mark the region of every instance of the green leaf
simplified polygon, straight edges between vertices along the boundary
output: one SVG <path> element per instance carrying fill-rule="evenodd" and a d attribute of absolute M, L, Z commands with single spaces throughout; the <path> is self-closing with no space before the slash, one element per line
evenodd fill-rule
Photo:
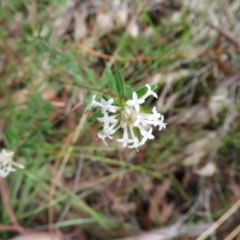
<path fill-rule="evenodd" d="M 124 81 L 120 72 L 119 69 L 116 69 L 116 85 L 118 93 L 119 98 L 120 97 L 124 94 L 125 94 L 125 86 Z"/>
<path fill-rule="evenodd" d="M 126 97 L 129 99 L 133 98 L 132 97 L 133 92 L 136 92 L 138 96 L 139 97 L 143 96 L 146 92 L 147 90 L 146 86 L 141 86 L 133 89 L 127 86 L 126 89 Z"/>
<path fill-rule="evenodd" d="M 24 143 L 21 147 L 22 150 L 28 149 L 35 150 L 39 148 L 39 147 L 36 143 L 28 141 L 29 142 Z"/>
<path fill-rule="evenodd" d="M 130 99 L 132 96 L 133 91 L 130 86 L 126 85 L 125 86 L 125 95 L 127 99 Z"/>
<path fill-rule="evenodd" d="M 138 97 L 140 97 L 144 95 L 147 91 L 147 89 L 145 85 L 143 86 L 141 86 L 133 89 L 133 91 L 137 93 Z"/>
<path fill-rule="evenodd" d="M 134 91 L 137 93 L 138 97 L 140 97 L 144 95 L 147 91 L 147 87 L 145 85 L 143 86 L 138 87 L 133 90 Z M 150 85 L 151 89 L 153 90 L 157 88 L 157 85 Z"/>
<path fill-rule="evenodd" d="M 88 123 L 92 123 L 96 121 L 97 119 L 98 118 L 103 116 L 102 111 L 101 113 L 101 109 L 99 110 L 95 113 L 94 112 L 93 116 L 88 119 Z"/>
<path fill-rule="evenodd" d="M 144 107 L 141 106 L 140 109 L 141 107 L 141 112 L 144 113 L 152 114 L 152 109 Z"/>
<path fill-rule="evenodd" d="M 136 127 L 133 128 L 134 133 L 140 142 L 141 139 L 141 136 L 140 129 Z"/>
<path fill-rule="evenodd" d="M 115 94 L 119 96 L 118 93 L 117 87 L 116 85 L 116 81 L 112 74 L 110 67 L 109 69 L 108 67 L 105 71 L 106 78 L 108 82 L 112 88 L 115 93 Z"/>
<path fill-rule="evenodd" d="M 6 140 L 9 146 L 12 147 L 15 145 L 17 145 L 21 140 L 21 139 L 18 133 L 13 130 L 14 129 L 8 128 L 5 130 L 5 134 Z"/>

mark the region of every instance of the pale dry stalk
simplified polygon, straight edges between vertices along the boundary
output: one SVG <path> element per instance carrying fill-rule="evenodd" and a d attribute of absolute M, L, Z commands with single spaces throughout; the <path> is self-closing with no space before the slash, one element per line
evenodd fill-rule
<path fill-rule="evenodd" d="M 195 240 L 203 240 L 205 239 L 210 235 L 217 229 L 218 229 L 221 224 L 225 221 L 233 214 L 237 211 L 240 206 L 240 198 L 228 211 L 213 224 L 202 234 Z"/>
<path fill-rule="evenodd" d="M 231 240 L 235 237 L 240 233 L 240 225 L 238 225 L 224 240 Z"/>
<path fill-rule="evenodd" d="M 53 211 L 52 202 L 54 194 L 56 187 L 56 183 L 59 182 L 61 176 L 68 161 L 73 150 L 73 146 L 76 142 L 87 119 L 87 115 L 86 110 L 83 114 L 81 119 L 80 120 L 78 125 L 72 134 L 72 137 L 70 141 L 68 141 L 68 146 L 65 145 L 63 146 L 64 150 L 66 149 L 65 153 L 63 157 L 62 162 L 55 176 L 52 178 L 50 191 L 49 194 L 49 210 L 48 214 L 49 218 L 49 229 L 52 230 L 54 229 L 53 218 Z M 59 159 L 55 160 L 58 161 Z M 63 150 L 59 151 L 62 152 L 62 151 Z"/>

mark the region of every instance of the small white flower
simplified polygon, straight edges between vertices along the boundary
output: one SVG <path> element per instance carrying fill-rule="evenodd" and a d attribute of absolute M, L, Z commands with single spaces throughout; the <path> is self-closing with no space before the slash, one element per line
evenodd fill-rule
<path fill-rule="evenodd" d="M 129 148 L 134 148 L 138 149 L 139 145 L 140 147 L 139 140 L 135 134 L 133 129 L 134 128 L 130 126 L 129 128 L 131 137 L 132 139 L 132 145 L 128 145 Z"/>
<path fill-rule="evenodd" d="M 152 112 L 153 112 L 153 116 L 152 114 L 154 120 L 157 119 L 159 119 L 161 116 L 161 114 L 157 112 L 156 107 L 153 107 Z"/>
<path fill-rule="evenodd" d="M 114 138 L 110 136 L 107 132 L 103 130 L 104 131 L 102 131 L 98 133 L 98 137 L 103 140 L 104 144 L 107 145 L 106 140 L 105 142 L 105 138 L 107 138 L 107 137 L 111 139 Z"/>
<path fill-rule="evenodd" d="M 132 100 L 129 100 L 126 102 L 128 106 L 133 106 L 137 112 L 139 112 L 140 106 L 140 104 L 144 103 L 145 100 L 140 98 L 140 100 L 138 97 L 136 92 L 133 92 L 132 96 Z"/>
<path fill-rule="evenodd" d="M 107 111 L 114 113 L 119 109 L 119 107 L 111 105 L 114 103 L 114 99 L 112 98 L 111 98 L 107 101 L 102 98 L 101 101 L 102 107 L 103 105 L 102 109 L 102 113 L 106 112 Z"/>
<path fill-rule="evenodd" d="M 109 116 L 107 112 L 104 112 L 104 116 L 100 118 L 98 118 L 98 122 L 99 121 L 104 123 L 104 128 L 107 129 L 108 129 L 111 123 L 115 123 L 119 121 L 114 117 L 116 116 Z"/>
<path fill-rule="evenodd" d="M 156 98 L 158 97 L 156 93 L 153 91 L 152 90 L 150 85 L 148 84 L 144 85 L 146 86 L 148 90 L 147 91 L 141 98 L 141 99 L 145 99 L 144 100 L 148 97 L 152 95 L 153 96 Z"/>
<path fill-rule="evenodd" d="M 157 97 L 156 93 L 152 91 L 151 87 L 147 84 L 146 86 L 147 90 L 145 94 L 139 98 L 136 92 L 132 92 L 132 99 L 123 102 L 123 98 L 119 104 L 114 104 L 114 99 L 110 98 L 109 100 L 101 99 L 99 103 L 95 100 L 96 96 L 94 94 L 91 106 L 96 106 L 101 108 L 101 112 L 103 116 L 98 118 L 99 122 L 103 123 L 102 131 L 98 132 L 98 137 L 103 140 L 104 143 L 107 144 L 105 140 L 107 138 L 112 139 L 115 132 L 119 129 L 123 129 L 123 137 L 116 140 L 121 143 L 122 143 L 123 147 L 134 148 L 138 149 L 138 147 L 144 144 L 149 139 L 154 139 L 153 130 L 152 126 L 159 126 L 159 130 L 166 129 L 166 123 L 164 123 L 164 116 L 157 112 L 156 107 L 153 107 L 152 112 L 148 113 L 141 112 L 141 106 L 145 101 L 146 97 L 152 96 Z"/>
<path fill-rule="evenodd" d="M 147 118 L 146 122 L 149 124 L 151 124 L 155 126 L 159 126 L 159 130 L 165 129 L 166 127 L 166 123 L 162 122 L 164 121 L 164 116 L 157 112 L 156 108 L 155 106 L 152 110 L 153 114 L 147 117 L 146 120 Z"/>
<path fill-rule="evenodd" d="M 141 131 L 141 133 L 143 137 L 140 143 L 140 145 L 146 144 L 144 143 L 149 139 L 154 139 L 155 138 L 153 134 L 152 136 L 152 133 L 153 129 L 151 128 L 147 131 Z"/>
<path fill-rule="evenodd" d="M 106 112 L 107 111 L 114 113 L 118 110 L 119 110 L 119 107 L 111 105 L 114 103 L 114 99 L 112 98 L 111 98 L 107 101 L 102 98 L 101 101 L 102 102 L 98 102 L 94 99 L 96 99 L 96 95 L 93 95 L 92 100 L 92 101 L 89 108 L 94 107 L 101 107 L 102 109 L 101 108 L 102 113 Z"/>
<path fill-rule="evenodd" d="M 12 151 L 6 151 L 4 148 L 0 153 L 0 177 L 4 178 L 5 177 L 11 172 L 12 172 L 16 171 L 15 167 L 20 168 L 24 168 L 24 166 L 18 163 L 15 163 L 13 160 L 14 152 Z"/>
<path fill-rule="evenodd" d="M 126 125 L 123 129 L 124 133 L 123 134 L 123 138 L 121 139 L 117 139 L 118 142 L 122 143 L 124 148 L 130 144 L 131 143 L 133 143 L 133 140 L 131 139 L 129 139 L 128 132 L 128 128 Z"/>
<path fill-rule="evenodd" d="M 110 139 L 114 138 L 111 136 L 121 127 L 116 125 L 118 125 L 118 121 L 115 117 L 113 114 L 113 116 L 109 116 L 108 113 L 105 112 L 103 117 L 102 118 L 98 118 L 98 120 L 104 124 L 103 126 L 103 130 L 102 131 L 98 133 L 98 137 L 103 140 L 106 146 L 107 144 L 104 138 L 110 138 Z"/>
<path fill-rule="evenodd" d="M 99 107 L 103 107 L 103 105 L 95 100 L 96 99 L 96 95 L 93 95 L 92 97 L 92 101 L 89 107 L 89 108 L 93 107 L 97 107 L 95 106 Z"/>

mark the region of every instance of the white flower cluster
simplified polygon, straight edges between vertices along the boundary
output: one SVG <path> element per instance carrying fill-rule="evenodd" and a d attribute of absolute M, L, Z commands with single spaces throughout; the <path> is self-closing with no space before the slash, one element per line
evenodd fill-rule
<path fill-rule="evenodd" d="M 124 104 L 114 104 L 114 99 L 112 98 L 106 101 L 103 97 L 100 102 L 96 101 L 96 97 L 94 94 L 90 107 L 100 107 L 101 109 L 102 117 L 97 120 L 103 123 L 103 127 L 102 131 L 98 133 L 98 137 L 103 140 L 106 145 L 105 138 L 113 139 L 113 134 L 119 129 L 123 129 L 123 137 L 116 140 L 121 143 L 122 143 L 123 147 L 133 148 L 137 148 L 145 143 L 148 139 L 152 139 L 155 137 L 152 133 L 153 129 L 152 129 L 151 125 L 159 127 L 159 131 L 166 128 L 166 123 L 164 123 L 164 116 L 157 112 L 156 107 L 153 107 L 152 112 L 150 113 L 141 112 L 141 106 L 149 96 L 153 96 L 157 99 L 157 94 L 152 91 L 151 87 L 147 84 L 146 86 L 147 90 L 143 96 L 139 97 L 136 92 L 133 92 L 131 100 L 127 100 Z"/>
<path fill-rule="evenodd" d="M 17 170 L 13 167 L 24 168 L 24 166 L 20 164 L 13 162 L 14 151 L 6 151 L 4 148 L 0 153 L 0 177 L 4 178 L 5 177 L 11 172 L 13 172 Z"/>

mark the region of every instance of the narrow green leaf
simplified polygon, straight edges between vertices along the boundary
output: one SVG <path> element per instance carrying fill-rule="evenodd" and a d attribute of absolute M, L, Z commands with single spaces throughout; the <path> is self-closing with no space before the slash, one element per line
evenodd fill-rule
<path fill-rule="evenodd" d="M 152 114 L 152 109 L 150 108 L 142 107 L 141 105 L 141 112 L 145 113 Z"/>
<path fill-rule="evenodd" d="M 103 116 L 102 111 L 101 113 L 101 109 L 99 110 L 95 113 L 92 115 L 94 116 L 92 116 L 88 119 L 88 123 L 92 123 L 96 121 L 97 119 L 98 118 Z"/>
<path fill-rule="evenodd" d="M 147 91 L 147 87 L 144 85 L 145 86 L 141 86 L 134 89 L 132 90 L 135 91 L 137 93 L 138 97 L 140 97 L 144 95 Z M 157 88 L 157 85 L 150 85 L 151 89 L 153 90 Z"/>
<path fill-rule="evenodd" d="M 5 136 L 9 146 L 12 147 L 15 145 L 17 145 L 17 143 L 21 141 L 19 134 L 12 129 L 8 128 L 5 131 Z"/>
<path fill-rule="evenodd" d="M 92 216 L 92 218 L 96 220 L 104 229 L 108 229 L 109 227 L 109 223 L 110 223 L 106 217 L 105 217 L 101 214 L 96 211 L 82 200 L 80 199 L 79 198 L 78 204 L 81 208 L 91 216 Z"/>
<path fill-rule="evenodd" d="M 130 99 L 132 96 L 133 91 L 130 86 L 126 85 L 125 86 L 125 95 L 127 99 Z"/>
<path fill-rule="evenodd" d="M 125 86 L 124 81 L 122 77 L 121 73 L 118 68 L 117 70 L 116 68 L 116 85 L 118 93 L 119 98 L 120 97 L 124 94 L 125 94 Z"/>
<path fill-rule="evenodd" d="M 139 128 L 135 127 L 133 129 L 134 133 L 140 142 L 141 138 L 141 134 Z"/>
<path fill-rule="evenodd" d="M 119 96 L 118 93 L 117 87 L 116 85 L 116 81 L 112 74 L 110 67 L 109 69 L 108 67 L 105 71 L 106 78 L 111 87 L 115 93 L 115 94 Z"/>

